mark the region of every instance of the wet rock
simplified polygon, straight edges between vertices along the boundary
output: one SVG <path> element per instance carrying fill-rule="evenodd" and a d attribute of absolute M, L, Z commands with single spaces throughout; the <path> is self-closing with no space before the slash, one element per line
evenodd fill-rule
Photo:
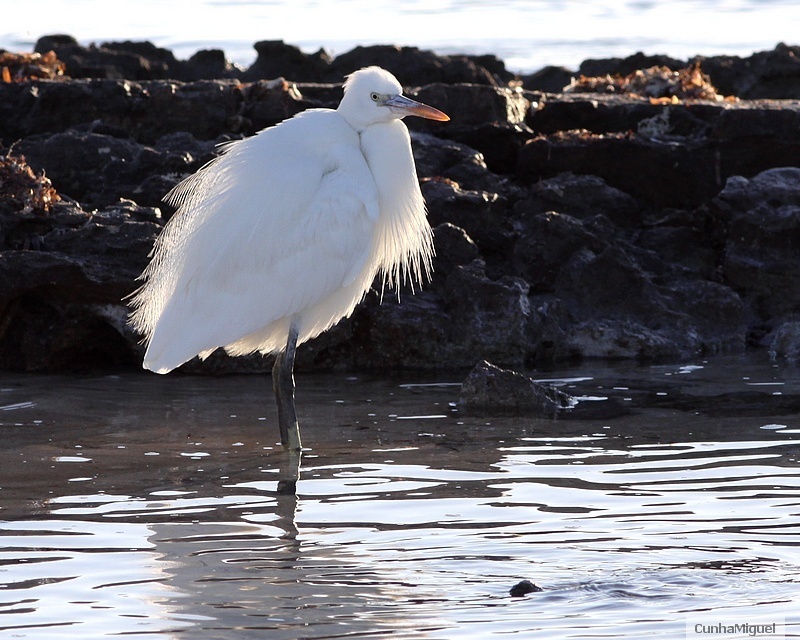
<path fill-rule="evenodd" d="M 413 47 L 386 45 L 360 47 L 333 58 L 323 51 L 305 54 L 296 47 L 279 41 L 264 41 L 254 44 L 259 57 L 246 72 L 227 61 L 222 51 L 198 52 L 187 61 L 176 60 L 173 54 L 148 42 L 113 42 L 83 47 L 71 35 L 45 35 L 37 41 L 35 50 L 43 54 L 53 50 L 67 65 L 67 74 L 74 78 L 123 78 L 131 80 L 171 79 L 187 81 L 211 78 L 238 78 L 250 81 L 283 77 L 293 81 L 340 83 L 346 74 L 368 64 L 377 64 L 391 70 L 404 84 L 418 86 L 436 82 L 505 85 L 514 78 L 501 59 L 491 55 L 473 56 L 441 56 Z M 697 56 L 689 60 L 679 60 L 663 55 L 649 56 L 639 53 L 627 57 L 584 61 L 576 71 L 549 66 L 521 79 L 526 89 L 558 93 L 575 77 L 614 74 L 626 75 L 649 67 L 662 66 L 676 71 L 697 62 L 721 93 L 747 99 L 800 99 L 800 48 L 779 43 L 774 50 L 753 53 L 750 57 L 726 56 Z"/>
<path fill-rule="evenodd" d="M 490 412 L 515 413 L 548 418 L 552 418 L 575 405 L 571 397 L 549 385 L 542 384 L 518 372 L 502 369 L 484 360 L 478 363 L 463 382 L 461 388 L 459 403 L 466 411 L 482 413 Z"/>
<path fill-rule="evenodd" d="M 638 230 L 636 237 L 636 245 L 656 255 L 666 265 L 670 265 L 676 273 L 681 273 L 706 280 L 716 281 L 719 277 L 719 264 L 723 250 L 715 230 L 703 225 L 705 216 L 696 211 L 688 212 L 682 211 L 670 213 L 653 224 L 649 224 Z M 693 217 L 681 221 L 685 214 Z"/>
<path fill-rule="evenodd" d="M 3 322 L 0 326 L 0 370 L 29 372 L 71 371 L 99 366 L 113 368 L 132 366 L 137 359 L 131 345 L 120 332 L 118 323 L 110 323 L 106 315 L 114 312 L 106 304 L 108 298 L 129 292 L 129 282 L 118 288 L 102 278 L 103 268 L 98 264 L 88 264 L 82 260 L 54 253 L 5 251 L 0 254 L 0 286 L 3 290 L 0 306 Z M 26 274 L 24 286 L 19 282 L 20 269 Z M 119 312 L 124 313 L 122 305 L 116 305 Z"/>
<path fill-rule="evenodd" d="M 701 139 L 707 136 L 713 125 L 714 121 L 725 108 L 725 104 L 706 101 L 691 101 L 667 105 L 644 98 L 601 94 L 566 93 L 555 95 L 546 95 L 525 92 L 533 107 L 527 113 L 526 123 L 536 134 L 547 135 L 570 131 L 577 132 L 585 131 L 594 134 L 624 134 L 635 132 L 647 138 L 671 138 L 673 142 L 681 142 L 680 138 Z"/>
<path fill-rule="evenodd" d="M 800 362 L 800 321 L 792 320 L 782 324 L 775 330 L 773 338 L 769 348 L 770 357 L 774 360 L 784 360 L 795 363 Z"/>
<path fill-rule="evenodd" d="M 96 81 L 82 80 L 69 82 L 0 84 L 0 140 L 7 145 L 31 135 L 61 132 L 71 127 L 96 121 L 103 120 L 107 126 L 121 125 L 136 112 L 142 91 L 137 84 L 112 81 Z"/>
<path fill-rule="evenodd" d="M 240 132 L 241 128 L 239 116 L 243 100 L 240 87 L 234 83 L 210 80 L 189 83 L 159 82 L 149 82 L 141 85 L 142 95 L 139 112 L 131 118 L 128 130 L 133 137 L 142 142 L 149 143 L 162 136 L 177 131 L 187 132 L 201 139 L 214 139 L 224 131 Z"/>
<path fill-rule="evenodd" d="M 671 283 L 668 298 L 679 313 L 686 315 L 688 319 L 686 323 L 689 327 L 689 344 L 693 343 L 695 336 L 699 344 L 699 353 L 712 354 L 723 352 L 742 352 L 746 346 L 747 320 L 746 306 L 740 295 L 726 284 L 700 279 L 688 279 Z"/>
<path fill-rule="evenodd" d="M 280 79 L 270 82 L 256 82 L 244 89 L 244 100 L 240 112 L 234 118 L 238 125 L 236 130 L 246 133 L 256 133 L 262 129 L 275 124 L 293 116 L 311 105 L 298 90 L 297 87 Z"/>
<path fill-rule="evenodd" d="M 553 357 L 557 360 L 573 360 L 586 358 L 605 359 L 629 359 L 649 361 L 674 361 L 688 358 L 699 353 L 699 345 L 694 341 L 687 345 L 681 340 L 665 335 L 638 322 L 622 319 L 597 319 L 574 322 L 567 325 L 559 333 L 557 340 L 551 340 L 557 345 Z"/>
<path fill-rule="evenodd" d="M 136 82 L 110 80 L 79 80 L 66 83 L 56 82 L 34 86 L 28 83 L 0 84 L 0 140 L 9 142 L 40 133 L 54 133 L 95 123 L 143 143 L 151 144 L 162 136 L 178 132 L 187 132 L 200 139 L 209 140 L 232 134 L 252 134 L 291 116 L 309 106 L 295 88 L 286 83 L 257 83 L 244 87 L 236 82 L 221 80 L 207 80 L 185 83 L 168 80 Z"/>
<path fill-rule="evenodd" d="M 522 580 L 511 588 L 509 592 L 512 597 L 522 597 L 530 593 L 543 591 L 543 589 L 528 580 Z"/>
<path fill-rule="evenodd" d="M 524 234 L 515 247 L 515 267 L 531 286 L 531 305 L 538 323 L 530 338 L 539 345 L 530 347 L 536 361 L 584 358 L 629 358 L 660 361 L 686 358 L 696 354 L 742 349 L 745 342 L 746 325 L 743 301 L 729 286 L 697 278 L 692 274 L 662 263 L 657 256 L 623 240 L 598 217 L 582 222 L 570 216 L 549 213 L 534 217 L 529 234 Z"/>
<path fill-rule="evenodd" d="M 487 123 L 501 123 L 515 125 L 524 125 L 529 103 L 522 91 L 506 87 L 499 87 L 464 84 L 448 84 L 438 83 L 424 86 L 417 93 L 421 99 L 431 104 L 435 104 L 449 115 L 456 130 L 466 127 L 482 126 Z M 452 127 L 448 125 L 447 137 L 452 137 Z"/>

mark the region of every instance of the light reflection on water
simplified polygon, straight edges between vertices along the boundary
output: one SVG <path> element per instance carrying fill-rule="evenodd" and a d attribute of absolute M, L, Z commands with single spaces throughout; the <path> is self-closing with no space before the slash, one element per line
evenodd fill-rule
<path fill-rule="evenodd" d="M 796 371 L 757 360 L 722 359 L 683 367 L 590 367 L 546 375 L 572 395 L 616 400 L 624 410 L 615 417 L 557 420 L 462 415 L 454 406 L 459 390 L 447 380 L 376 380 L 300 375 L 298 397 L 306 444 L 295 495 L 278 489 L 288 461 L 275 443 L 274 415 L 266 381 L 253 378 L 196 378 L 176 376 L 4 377 L 0 380 L 0 536 L 0 635 L 24 638 L 289 638 L 376 637 L 409 638 L 483 638 L 510 634 L 525 638 L 684 637 L 685 617 L 710 609 L 730 621 L 757 614 L 787 621 L 788 634 L 800 632 L 797 614 L 800 526 L 799 419 L 787 409 L 800 393 Z M 542 592 L 511 599 L 508 589 L 524 577 L 543 587 Z"/>

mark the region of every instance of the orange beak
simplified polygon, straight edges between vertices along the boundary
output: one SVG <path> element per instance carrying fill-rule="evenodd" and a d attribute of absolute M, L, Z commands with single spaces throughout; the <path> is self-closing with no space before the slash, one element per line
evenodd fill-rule
<path fill-rule="evenodd" d="M 412 115 L 428 119 L 439 121 L 450 121 L 449 116 L 443 112 L 435 108 L 417 101 L 413 100 L 402 95 L 398 95 L 387 100 L 384 104 L 390 108 L 393 113 L 400 114 L 401 116 Z"/>

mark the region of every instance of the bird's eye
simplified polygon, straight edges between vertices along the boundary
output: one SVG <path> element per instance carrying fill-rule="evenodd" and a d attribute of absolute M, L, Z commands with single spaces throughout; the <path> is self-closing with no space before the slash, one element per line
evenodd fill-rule
<path fill-rule="evenodd" d="M 380 94 L 373 92 L 370 97 L 374 102 L 378 102 L 380 99 Z"/>

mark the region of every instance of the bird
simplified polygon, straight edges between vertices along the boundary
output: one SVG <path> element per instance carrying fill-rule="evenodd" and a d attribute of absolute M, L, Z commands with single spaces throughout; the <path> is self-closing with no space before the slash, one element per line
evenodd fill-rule
<path fill-rule="evenodd" d="M 219 146 L 217 157 L 177 185 L 164 198 L 176 210 L 155 241 L 149 263 L 140 276 L 141 285 L 131 296 L 129 321 L 147 345 L 142 367 L 163 375 L 198 355 L 203 360 L 220 347 L 233 357 L 258 352 L 276 357 L 271 371 L 282 447 L 299 452 L 302 446 L 295 404 L 294 362 L 297 346 L 323 333 L 352 312 L 379 277 L 383 287 L 397 288 L 404 282 L 421 285 L 432 274 L 433 237 L 412 154 L 410 134 L 402 119 L 410 115 L 443 122 L 451 119 L 444 112 L 403 95 L 403 88 L 395 76 L 378 66 L 368 66 L 345 77 L 342 99 L 336 109 L 313 107 L 252 136 Z"/>

